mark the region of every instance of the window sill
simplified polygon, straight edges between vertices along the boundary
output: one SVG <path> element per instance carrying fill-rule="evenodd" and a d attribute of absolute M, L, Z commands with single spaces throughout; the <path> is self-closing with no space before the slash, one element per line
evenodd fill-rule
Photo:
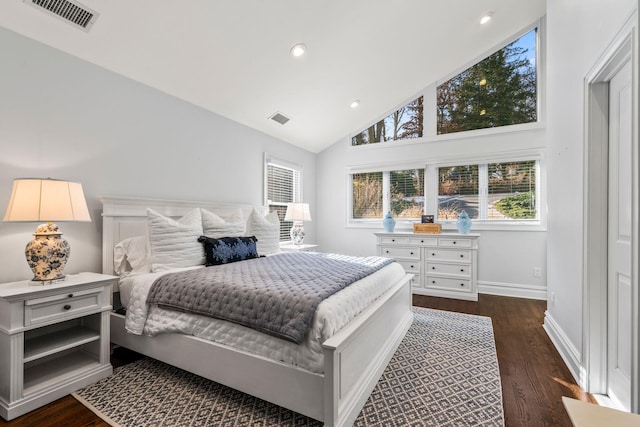
<path fill-rule="evenodd" d="M 484 222 L 474 222 L 471 228 L 471 232 L 486 231 L 506 231 L 529 232 L 546 232 L 546 225 L 540 221 L 532 222 L 518 222 L 510 223 L 494 221 L 494 222 L 482 221 Z M 348 221 L 345 228 L 352 229 L 371 229 L 381 231 L 384 229 L 381 221 Z M 398 221 L 394 231 L 399 232 L 413 232 L 413 223 L 419 221 Z M 441 223 L 443 232 L 458 232 L 454 222 L 442 221 Z"/>

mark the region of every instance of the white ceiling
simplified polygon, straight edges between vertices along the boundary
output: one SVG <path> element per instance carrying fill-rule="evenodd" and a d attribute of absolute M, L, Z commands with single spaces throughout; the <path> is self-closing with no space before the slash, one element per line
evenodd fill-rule
<path fill-rule="evenodd" d="M 545 0 L 194 0 L 79 0 L 101 14 L 88 34 L 19 0 L 1 0 L 0 5 L 0 26 L 21 34 L 310 151 L 319 152 L 348 135 L 361 130 L 408 100 L 428 85 L 445 77 L 532 23 L 545 13 Z M 307 53 L 301 58 L 290 57 L 289 50 L 297 41 L 307 44 Z M 267 118 L 277 110 L 292 119 L 285 126 Z M 478 20 L 488 11 L 493 12 L 493 21 L 481 27 Z M 355 99 L 362 100 L 359 108 L 351 109 L 349 105 Z"/>

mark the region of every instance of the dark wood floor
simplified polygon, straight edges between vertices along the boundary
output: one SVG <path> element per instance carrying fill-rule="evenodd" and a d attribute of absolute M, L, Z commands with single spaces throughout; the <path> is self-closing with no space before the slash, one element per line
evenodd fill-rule
<path fill-rule="evenodd" d="M 534 427 L 539 426 L 568 427 L 572 425 L 561 403 L 562 395 L 592 402 L 596 402 L 578 387 L 542 327 L 546 302 L 541 301 L 484 295 L 480 295 L 478 302 L 472 302 L 421 296 L 414 296 L 414 305 L 492 317 L 501 377 L 506 427 Z M 10 422 L 0 421 L 0 426 L 66 426 L 71 427 L 94 426 L 109 426 L 70 396 L 68 396 Z M 111 360 L 115 367 L 135 359 L 137 355 L 122 351 L 115 353 Z"/>

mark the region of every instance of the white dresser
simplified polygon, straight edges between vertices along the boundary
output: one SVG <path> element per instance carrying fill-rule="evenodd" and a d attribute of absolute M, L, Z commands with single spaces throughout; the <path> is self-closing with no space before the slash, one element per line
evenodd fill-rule
<path fill-rule="evenodd" d="M 449 233 L 435 234 L 397 233 L 377 232 L 377 255 L 393 258 L 403 266 L 406 272 L 414 274 L 412 285 L 413 293 L 434 296 L 477 301 L 478 297 L 477 282 L 477 266 L 478 234 L 465 234 Z"/>

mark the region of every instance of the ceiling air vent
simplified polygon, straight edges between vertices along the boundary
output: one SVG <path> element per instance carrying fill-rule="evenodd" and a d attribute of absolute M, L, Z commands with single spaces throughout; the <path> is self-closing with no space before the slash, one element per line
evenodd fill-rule
<path fill-rule="evenodd" d="M 31 5 L 51 15 L 58 17 L 66 22 L 70 23 L 86 32 L 88 32 L 98 18 L 98 13 L 73 0 L 23 0 L 23 2 Z"/>
<path fill-rule="evenodd" d="M 281 113 L 279 112 L 277 112 L 268 118 L 282 125 L 286 124 L 290 119 L 291 118 L 287 117 Z"/>

